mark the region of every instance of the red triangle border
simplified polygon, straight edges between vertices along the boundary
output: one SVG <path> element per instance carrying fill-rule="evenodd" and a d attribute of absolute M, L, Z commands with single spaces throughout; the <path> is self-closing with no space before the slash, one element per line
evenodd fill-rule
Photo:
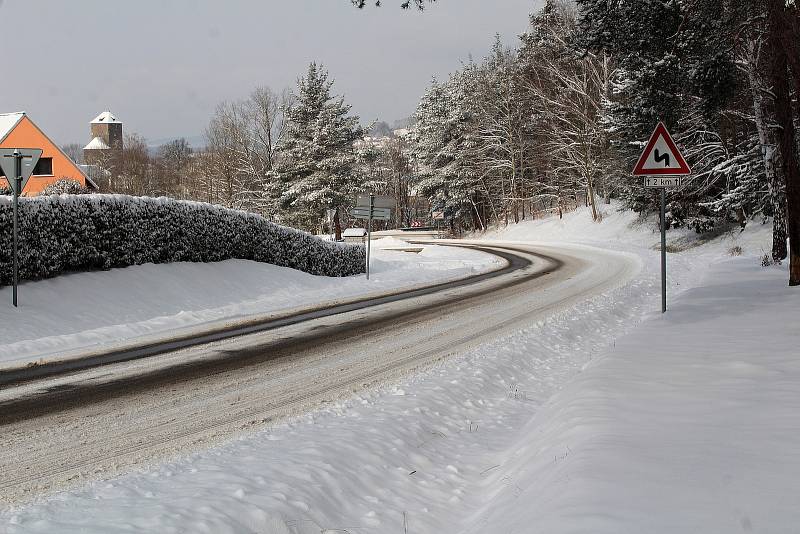
<path fill-rule="evenodd" d="M 659 122 L 650 138 L 646 147 L 642 153 L 633 171 L 633 176 L 653 176 L 664 175 L 681 176 L 690 175 L 692 171 L 674 141 L 663 122 Z M 657 141 L 660 136 L 662 136 L 675 158 L 680 167 L 677 169 L 666 168 L 662 169 L 644 169 L 644 165 L 654 148 Z"/>

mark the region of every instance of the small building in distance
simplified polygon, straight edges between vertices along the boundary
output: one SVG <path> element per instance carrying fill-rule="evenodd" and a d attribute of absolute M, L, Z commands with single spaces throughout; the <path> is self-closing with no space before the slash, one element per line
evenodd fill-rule
<path fill-rule="evenodd" d="M 30 196 L 39 194 L 48 186 L 62 179 L 69 179 L 75 181 L 85 188 L 96 189 L 96 186 L 72 160 L 39 128 L 33 122 L 25 112 L 0 114 L 0 148 L 35 148 L 42 149 L 43 153 L 30 178 L 22 194 Z M 6 177 L 0 174 L 0 187 L 10 187 Z"/>
<path fill-rule="evenodd" d="M 104 111 L 90 122 L 90 141 L 83 149 L 85 163 L 82 167 L 91 180 L 98 184 L 105 184 L 109 182 L 124 148 L 123 123 L 109 111 Z"/>
<path fill-rule="evenodd" d="M 109 111 L 105 111 L 90 122 L 90 134 L 91 140 L 84 148 L 84 160 L 87 165 L 98 165 L 103 166 L 110 158 L 122 151 L 124 146 L 123 135 L 123 123 Z"/>
<path fill-rule="evenodd" d="M 346 228 L 342 233 L 342 237 L 345 242 L 352 243 L 365 243 L 368 233 L 365 228 Z"/>

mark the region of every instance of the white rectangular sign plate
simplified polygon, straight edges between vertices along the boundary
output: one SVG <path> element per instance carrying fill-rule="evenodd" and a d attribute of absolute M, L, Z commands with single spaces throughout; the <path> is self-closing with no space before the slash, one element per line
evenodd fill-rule
<path fill-rule="evenodd" d="M 683 178 L 680 176 L 648 176 L 644 178 L 644 186 L 650 188 L 677 188 L 683 186 Z"/>

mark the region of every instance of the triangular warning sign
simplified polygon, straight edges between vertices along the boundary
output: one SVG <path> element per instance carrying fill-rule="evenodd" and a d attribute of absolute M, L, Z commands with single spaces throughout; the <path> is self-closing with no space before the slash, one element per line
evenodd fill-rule
<path fill-rule="evenodd" d="M 664 124 L 660 122 L 650 138 L 633 171 L 633 176 L 682 175 L 691 175 L 691 169 L 682 155 Z"/>

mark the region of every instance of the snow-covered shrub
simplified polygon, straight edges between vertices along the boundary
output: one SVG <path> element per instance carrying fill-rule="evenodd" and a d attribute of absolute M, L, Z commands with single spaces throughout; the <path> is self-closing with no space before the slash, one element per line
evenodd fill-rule
<path fill-rule="evenodd" d="M 774 265 L 778 265 L 778 266 L 782 265 L 781 260 L 774 260 L 770 254 L 765 253 L 762 257 L 761 262 L 762 267 L 769 267 Z"/>
<path fill-rule="evenodd" d="M 696 217 L 687 221 L 687 226 L 692 229 L 698 234 L 704 234 L 712 232 L 717 226 L 719 220 L 709 216 L 703 217 Z"/>
<path fill-rule="evenodd" d="M 62 195 L 20 198 L 20 278 L 29 280 L 52 277 L 64 272 L 116 268 L 147 263 L 192 262 L 212 262 L 230 259 L 245 259 L 298 269 L 315 275 L 346 276 L 364 272 L 365 247 L 326 242 L 300 231 L 276 225 L 257 215 L 206 204 L 161 198 L 135 197 L 119 195 Z M 12 275 L 12 204 L 9 197 L 2 197 L 0 204 L 0 285 L 10 284 Z"/>
<path fill-rule="evenodd" d="M 732 247 L 728 250 L 728 254 L 731 256 L 740 256 L 743 254 L 743 250 L 741 246 L 737 245 Z"/>
<path fill-rule="evenodd" d="M 9 196 L 13 195 L 13 190 L 12 192 L 11 188 L 6 185 L 0 185 L 0 196 Z"/>
<path fill-rule="evenodd" d="M 62 178 L 44 188 L 40 194 L 43 195 L 50 195 L 71 194 L 75 195 L 80 194 L 88 194 L 90 191 L 86 188 L 80 185 L 77 181 L 66 178 Z"/>
<path fill-rule="evenodd" d="M 687 217 L 685 209 L 680 203 L 675 202 L 671 202 L 667 204 L 665 212 L 666 229 L 676 228 L 680 228 L 684 226 Z"/>

